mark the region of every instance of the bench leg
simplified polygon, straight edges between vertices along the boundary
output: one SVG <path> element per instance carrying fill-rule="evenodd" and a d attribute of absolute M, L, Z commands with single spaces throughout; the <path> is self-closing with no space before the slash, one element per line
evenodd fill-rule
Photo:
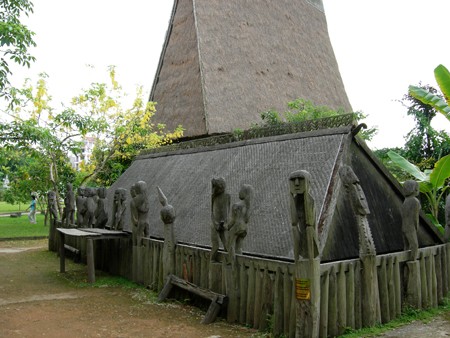
<path fill-rule="evenodd" d="M 59 246 L 60 264 L 60 272 L 63 273 L 65 272 L 65 249 L 64 245 L 65 239 L 65 235 L 61 232 L 59 232 Z"/>
<path fill-rule="evenodd" d="M 87 259 L 88 279 L 88 283 L 94 283 L 95 281 L 95 260 L 94 255 L 93 240 L 89 238 L 88 240 L 87 238 L 87 249 L 86 247 L 87 253 Z"/>
<path fill-rule="evenodd" d="M 215 321 L 216 318 L 221 308 L 221 305 L 217 303 L 217 297 L 215 297 L 211 302 L 211 303 L 206 314 L 201 323 L 204 324 L 209 324 Z"/>

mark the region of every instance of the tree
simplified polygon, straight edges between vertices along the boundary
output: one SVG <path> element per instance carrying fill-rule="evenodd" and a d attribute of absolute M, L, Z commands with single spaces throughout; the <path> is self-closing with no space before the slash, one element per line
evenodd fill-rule
<path fill-rule="evenodd" d="M 109 71 L 111 84 L 95 83 L 59 110 L 52 107 L 51 97 L 48 93 L 46 83 L 47 75 L 42 73 L 35 87 L 27 81 L 22 89 L 13 90 L 14 100 L 19 103 L 13 108 L 9 108 L 8 112 L 14 120 L 10 123 L 0 125 L 0 146 L 24 153 L 28 151 L 38 155 L 40 171 L 35 174 L 47 185 L 45 191 L 55 190 L 59 202 L 59 192 L 65 188 L 65 182 L 74 180 L 75 172 L 70 168 L 69 154 L 81 155 L 84 144 L 83 139 L 89 135 L 96 138 L 95 156 L 90 162 L 87 158 L 82 165 L 82 171 L 78 173 L 74 187 L 90 182 L 95 185 L 102 183 L 113 183 L 110 179 L 95 181 L 96 177 L 104 172 L 106 168 L 120 166 L 117 175 L 124 171 L 131 160 L 141 149 L 158 146 L 167 143 L 182 135 L 182 127 L 171 133 L 164 132 L 164 125 L 153 126 L 151 118 L 155 112 L 155 103 L 144 103 L 142 90 L 141 88 L 130 109 L 123 110 L 118 100 L 124 95 L 115 78 L 115 68 L 111 67 Z M 22 191 L 31 192 L 29 186 L 21 186 Z M 30 172 L 30 167 L 22 166 Z"/>
<path fill-rule="evenodd" d="M 450 73 L 446 67 L 442 65 L 439 65 L 435 68 L 434 73 L 435 77 L 440 89 L 443 94 L 443 97 L 433 92 L 420 87 L 414 86 L 409 86 L 409 94 L 424 103 L 430 105 L 445 116 L 450 121 Z"/>
<path fill-rule="evenodd" d="M 22 66 L 30 67 L 31 62 L 35 62 L 35 58 L 27 52 L 29 48 L 36 45 L 33 39 L 35 33 L 31 31 L 24 25 L 20 22 L 20 15 L 23 14 L 27 16 L 33 12 L 33 3 L 27 0 L 4 0 L 0 2 L 0 53 L 4 56 L 0 58 L 0 98 L 4 98 L 12 104 L 17 103 L 12 99 L 9 77 L 13 74 L 10 67 L 9 61 L 12 61 Z"/>
<path fill-rule="evenodd" d="M 431 122 L 438 112 L 435 107 L 422 101 L 411 94 L 411 90 L 403 96 L 402 103 L 407 109 L 407 115 L 412 116 L 416 123 L 415 127 L 407 134 L 404 153 L 403 155 L 409 160 L 416 164 L 422 169 L 433 168 L 434 164 L 442 157 L 450 153 L 450 138 L 446 132 L 436 130 L 431 126 Z M 430 93 L 437 97 L 441 97 L 436 89 L 428 85 L 419 85 L 417 88 Z"/>

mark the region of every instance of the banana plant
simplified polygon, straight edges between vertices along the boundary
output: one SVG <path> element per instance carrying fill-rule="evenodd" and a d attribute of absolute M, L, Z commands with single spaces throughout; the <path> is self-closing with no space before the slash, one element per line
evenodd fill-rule
<path fill-rule="evenodd" d="M 444 99 L 437 95 L 433 94 L 422 88 L 415 86 L 409 86 L 409 94 L 413 97 L 417 99 L 426 104 L 430 105 L 434 108 L 441 113 L 450 121 L 450 72 L 444 65 L 440 65 L 435 68 L 434 73 L 436 81 L 440 89 L 444 96 Z"/>
<path fill-rule="evenodd" d="M 387 154 L 393 163 L 395 164 L 404 171 L 414 177 L 418 182 L 420 191 L 426 198 L 429 203 L 429 208 L 427 215 L 433 223 L 438 227 L 441 232 L 444 230 L 438 220 L 438 215 L 439 205 L 449 187 L 446 183 L 447 180 L 450 176 L 450 154 L 443 157 L 437 162 L 432 170 L 421 171 L 418 167 L 394 151 L 389 151 Z"/>

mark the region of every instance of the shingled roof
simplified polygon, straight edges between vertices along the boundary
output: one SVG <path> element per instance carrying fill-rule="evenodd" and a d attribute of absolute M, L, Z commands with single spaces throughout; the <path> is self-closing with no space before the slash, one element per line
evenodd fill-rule
<path fill-rule="evenodd" d="M 371 153 L 364 143 L 352 135 L 352 125 L 248 140 L 189 149 L 179 149 L 140 156 L 109 190 L 108 195 L 110 202 L 116 187 L 129 188 L 140 179 L 148 183 L 150 198 L 150 236 L 163 239 L 163 225 L 159 217 L 160 207 L 155 186 L 160 186 L 176 211 L 175 232 L 176 239 L 181 242 L 202 247 L 210 247 L 211 178 L 223 176 L 227 184 L 227 191 L 232 195 L 232 203 L 237 202 L 239 189 L 242 184 L 251 184 L 254 188 L 253 208 L 243 249 L 245 254 L 282 259 L 293 259 L 293 249 L 289 208 L 289 193 L 288 178 L 290 173 L 297 170 L 307 170 L 312 176 L 312 194 L 315 200 L 323 261 L 358 257 L 358 231 L 355 218 L 352 214 L 349 200 L 342 187 L 338 172 L 343 165 L 349 165 L 359 178 L 371 211 L 368 218 L 377 252 L 382 253 L 403 250 L 400 209 L 403 201 L 402 189 Z M 419 246 L 426 246 L 442 242 L 442 237 L 423 216 L 420 221 Z"/>
<path fill-rule="evenodd" d="M 260 120 L 260 113 L 273 108 L 283 112 L 287 102 L 303 97 L 319 105 L 326 105 L 335 109 L 342 108 L 347 111 L 351 110 L 328 34 L 327 24 L 321 0 L 269 0 L 253 1 L 231 0 L 222 1 L 200 0 L 175 0 L 168 30 L 149 100 L 158 102 L 156 119 L 172 129 L 181 124 L 186 130 L 184 135 L 188 137 L 229 132 L 237 128 L 246 129 Z"/>

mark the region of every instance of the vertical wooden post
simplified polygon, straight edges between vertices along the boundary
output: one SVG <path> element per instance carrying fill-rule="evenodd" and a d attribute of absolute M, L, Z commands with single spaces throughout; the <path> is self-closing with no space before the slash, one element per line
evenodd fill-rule
<path fill-rule="evenodd" d="M 347 326 L 347 306 L 346 283 L 346 266 L 345 262 L 340 264 L 339 272 L 337 276 L 337 294 L 338 300 L 337 298 L 338 308 L 338 332 L 340 335 L 344 333 L 344 331 Z"/>
<path fill-rule="evenodd" d="M 283 277 L 282 272 L 280 267 L 277 267 L 276 272 L 275 282 L 274 299 L 274 314 L 273 335 L 276 337 L 280 336 L 283 332 L 283 316 L 284 304 L 283 299 L 284 301 L 283 292 Z"/>
<path fill-rule="evenodd" d="M 320 317 L 320 323 L 319 336 L 322 337 L 327 337 L 328 335 L 328 313 L 329 291 L 329 271 L 326 271 L 321 278 L 321 294 Z"/>
<path fill-rule="evenodd" d="M 88 282 L 90 283 L 94 283 L 95 281 L 95 259 L 94 254 L 93 239 L 89 238 L 87 238 L 87 260 L 88 278 Z"/>
<path fill-rule="evenodd" d="M 347 311 L 347 327 L 354 328 L 355 328 L 355 275 L 354 270 L 355 268 L 353 263 L 349 263 L 348 266 L 348 272 L 346 286 L 346 295 L 347 303 L 346 301 Z"/>
<path fill-rule="evenodd" d="M 361 257 L 362 269 L 362 300 L 361 304 L 362 310 L 362 323 L 363 327 L 368 327 L 372 326 L 376 324 L 376 319 L 377 315 L 376 311 L 378 301 L 376 295 L 377 276 L 376 269 L 376 255 L 365 255 Z"/>
<path fill-rule="evenodd" d="M 320 258 L 311 258 L 309 259 L 301 259 L 296 262 L 296 277 L 295 281 L 296 301 L 296 337 L 319 337 L 320 315 L 320 289 L 321 285 L 320 278 Z"/>
<path fill-rule="evenodd" d="M 381 264 L 378 275 L 379 292 L 380 296 L 381 317 L 382 323 L 387 323 L 390 319 L 390 311 L 389 300 L 388 283 L 386 266 L 387 262 L 386 256 L 381 259 Z"/>
<path fill-rule="evenodd" d="M 59 246 L 60 264 L 60 272 L 64 273 L 65 271 L 65 247 L 64 249 L 65 241 L 65 234 L 61 232 L 59 232 Z"/>
<path fill-rule="evenodd" d="M 420 269 L 421 292 L 422 306 L 422 308 L 428 308 L 429 304 L 428 291 L 428 281 L 426 271 L 426 258 L 424 253 L 422 252 L 419 259 Z"/>
<path fill-rule="evenodd" d="M 420 265 L 419 261 L 410 261 L 406 263 L 408 273 L 407 278 L 406 294 L 405 303 L 415 308 L 420 309 L 422 306 L 422 297 L 421 290 L 422 292 L 421 282 L 420 269 Z"/>
<path fill-rule="evenodd" d="M 362 287 L 361 276 L 362 276 L 361 265 L 361 261 L 357 261 L 356 263 L 355 270 L 355 329 L 359 329 L 362 328 L 362 305 L 361 307 L 362 299 L 362 290 L 361 292 Z"/>
<path fill-rule="evenodd" d="M 328 318 L 328 336 L 334 337 L 338 335 L 337 322 L 337 286 L 335 266 L 330 269 L 329 282 L 329 287 Z"/>

